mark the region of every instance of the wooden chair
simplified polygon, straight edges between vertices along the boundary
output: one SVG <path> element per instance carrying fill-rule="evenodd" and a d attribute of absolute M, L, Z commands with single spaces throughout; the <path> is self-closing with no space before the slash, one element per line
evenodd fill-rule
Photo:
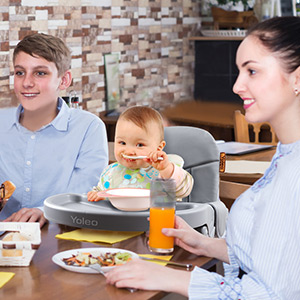
<path fill-rule="evenodd" d="M 231 207 L 236 198 L 238 198 L 242 193 L 248 189 L 251 185 L 234 182 L 222 180 L 220 180 L 219 187 L 219 196 L 221 200 L 226 206 L 230 211 Z"/>
<path fill-rule="evenodd" d="M 272 127 L 268 122 L 258 123 L 248 123 L 241 111 L 237 110 L 234 113 L 234 127 L 235 141 L 238 142 L 251 143 L 262 144 L 266 144 L 277 145 L 278 140 Z M 250 135 L 254 135 L 254 141 L 250 139 Z"/>

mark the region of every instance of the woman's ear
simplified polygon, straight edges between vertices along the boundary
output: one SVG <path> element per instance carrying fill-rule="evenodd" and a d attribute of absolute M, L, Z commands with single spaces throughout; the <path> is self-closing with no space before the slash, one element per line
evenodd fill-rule
<path fill-rule="evenodd" d="M 72 80 L 72 75 L 70 70 L 67 71 L 62 75 L 61 80 L 59 87 L 60 90 L 64 90 L 68 88 L 71 84 Z"/>
<path fill-rule="evenodd" d="M 161 141 L 157 149 L 157 150 L 162 151 L 166 144 L 167 143 L 163 140 L 164 141 Z"/>
<path fill-rule="evenodd" d="M 295 83 L 296 87 L 298 87 L 299 89 L 300 83 L 300 66 L 294 71 L 295 77 Z"/>

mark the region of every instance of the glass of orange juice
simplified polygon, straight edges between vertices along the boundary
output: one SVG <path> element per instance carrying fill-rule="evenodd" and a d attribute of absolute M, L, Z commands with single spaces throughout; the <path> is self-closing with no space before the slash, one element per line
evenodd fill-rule
<path fill-rule="evenodd" d="M 174 228 L 175 210 L 176 203 L 175 186 L 175 181 L 172 179 L 162 179 L 158 178 L 151 181 L 150 196 L 150 207 L 149 240 L 149 245 L 150 251 L 158 253 L 171 253 L 174 249 L 174 238 L 165 236 L 162 232 L 162 228 Z"/>

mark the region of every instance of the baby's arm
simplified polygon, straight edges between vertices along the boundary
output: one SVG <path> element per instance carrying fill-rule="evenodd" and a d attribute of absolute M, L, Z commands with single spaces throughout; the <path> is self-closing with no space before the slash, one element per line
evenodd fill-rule
<path fill-rule="evenodd" d="M 96 202 L 102 200 L 106 199 L 105 198 L 98 196 L 98 192 L 104 190 L 106 190 L 105 189 L 102 183 L 103 181 L 103 177 L 110 168 L 111 165 L 108 165 L 102 172 L 100 176 L 99 181 L 96 187 L 95 185 L 92 190 L 87 193 L 87 200 L 92 202 Z"/>
<path fill-rule="evenodd" d="M 181 167 L 177 165 L 170 161 L 168 155 L 163 151 L 155 151 L 150 153 L 148 161 L 153 167 L 159 171 L 161 178 L 167 179 L 171 178 L 175 180 L 176 186 L 176 198 L 182 198 L 187 197 L 191 192 L 193 185 L 193 178 L 190 173 L 185 170 Z M 158 160 L 158 157 L 163 157 L 163 160 Z"/>
<path fill-rule="evenodd" d="M 101 177 L 100 175 L 100 179 L 97 186 L 94 186 L 92 190 L 87 193 L 87 200 L 92 202 L 96 202 L 104 199 L 103 197 L 99 197 L 98 194 L 98 192 L 102 190 L 101 187 Z"/>
<path fill-rule="evenodd" d="M 98 191 L 97 191 L 91 190 L 93 191 L 89 191 L 87 194 L 87 197 L 88 201 L 95 202 L 102 200 L 106 199 L 105 198 L 98 196 Z"/>
<path fill-rule="evenodd" d="M 174 170 L 173 174 L 171 178 L 175 180 L 176 184 L 176 197 L 179 198 L 184 198 L 188 196 L 191 192 L 193 187 L 194 180 L 191 174 L 182 168 L 176 165 L 174 165 Z"/>

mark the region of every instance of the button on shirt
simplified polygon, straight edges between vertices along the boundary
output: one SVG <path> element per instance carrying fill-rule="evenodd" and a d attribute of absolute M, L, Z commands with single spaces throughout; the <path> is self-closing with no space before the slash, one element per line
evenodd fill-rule
<path fill-rule="evenodd" d="M 16 186 L 16 190 L 0 213 L 0 220 L 5 219 L 13 213 L 24 207 L 43 207 L 43 201 L 49 196 L 61 193 L 87 193 L 97 182 L 100 174 L 108 162 L 108 151 L 106 131 L 104 123 L 96 116 L 86 111 L 75 109 L 70 109 L 60 97 L 58 103 L 59 113 L 51 123 L 34 132 L 28 130 L 19 123 L 19 118 L 22 111 L 22 105 L 17 108 L 0 109 L 0 183 L 10 179 Z"/>

